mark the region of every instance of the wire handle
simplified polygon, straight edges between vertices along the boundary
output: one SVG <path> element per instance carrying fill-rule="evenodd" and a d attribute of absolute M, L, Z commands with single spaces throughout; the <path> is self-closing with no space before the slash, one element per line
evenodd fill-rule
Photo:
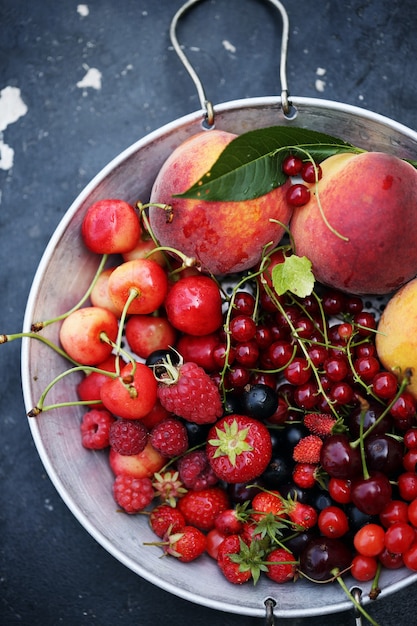
<path fill-rule="evenodd" d="M 187 0 L 173 16 L 170 26 L 170 37 L 173 47 L 193 81 L 196 87 L 201 106 L 206 111 L 205 115 L 208 126 L 212 126 L 214 122 L 214 111 L 212 103 L 207 97 L 201 80 L 180 45 L 176 34 L 178 22 L 187 10 L 202 0 Z M 285 8 L 279 0 L 267 0 L 278 9 L 281 15 L 283 27 L 281 48 L 280 65 L 281 101 L 281 106 L 284 114 L 289 116 L 291 109 L 291 105 L 289 99 L 286 71 L 287 53 L 289 33 L 289 22 L 288 15 Z"/>

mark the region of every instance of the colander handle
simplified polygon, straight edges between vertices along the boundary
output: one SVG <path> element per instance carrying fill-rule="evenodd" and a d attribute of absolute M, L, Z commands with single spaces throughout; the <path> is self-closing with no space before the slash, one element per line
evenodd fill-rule
<path fill-rule="evenodd" d="M 173 47 L 192 79 L 196 87 L 202 108 L 205 109 L 205 113 L 206 123 L 211 127 L 214 122 L 214 111 L 212 103 L 207 97 L 201 80 L 180 45 L 176 34 L 178 22 L 187 10 L 203 0 L 187 0 L 180 8 L 173 17 L 170 26 L 170 37 Z M 288 15 L 285 8 L 279 0 L 267 0 L 278 9 L 281 15 L 283 25 L 281 49 L 280 64 L 281 100 L 281 105 L 284 115 L 290 115 L 291 111 L 291 107 L 287 83 L 286 68 L 287 54 L 289 31 L 289 22 Z"/>
<path fill-rule="evenodd" d="M 265 601 L 265 626 L 275 626 L 274 612 L 274 608 L 276 604 L 275 600 L 271 598 L 267 598 Z M 360 587 L 356 587 L 351 590 L 352 594 L 359 606 L 361 602 L 361 597 L 362 593 Z M 362 626 L 362 616 L 360 612 L 357 607 L 354 607 L 354 612 L 355 626 Z"/>

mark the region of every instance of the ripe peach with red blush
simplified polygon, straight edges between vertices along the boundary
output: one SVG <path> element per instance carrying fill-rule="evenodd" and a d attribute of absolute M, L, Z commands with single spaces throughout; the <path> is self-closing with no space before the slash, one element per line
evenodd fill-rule
<path fill-rule="evenodd" d="M 251 268 L 260 260 L 263 248 L 267 244 L 277 245 L 285 232 L 281 224 L 288 224 L 292 210 L 286 201 L 285 195 L 289 182 L 258 198 L 241 201 L 207 201 L 203 198 L 187 199 L 174 196 L 184 192 L 208 172 L 224 149 L 237 136 L 231 133 L 216 129 L 196 134 L 177 147 L 162 166 L 156 178 L 151 192 L 150 203 L 162 203 L 172 208 L 169 221 L 165 210 L 151 205 L 149 212 L 151 226 L 161 245 L 172 247 L 199 261 L 203 271 L 216 275 L 236 272 Z"/>
<path fill-rule="evenodd" d="M 396 290 L 417 274 L 417 250 L 415 234 L 417 225 L 417 170 L 403 159 L 381 152 L 366 152 L 359 154 L 337 154 L 321 162 L 322 176 L 317 185 L 311 184 L 311 197 L 308 203 L 294 211 L 290 224 L 290 230 L 294 241 L 296 255 L 307 257 L 312 263 L 314 275 L 320 283 L 354 294 L 385 294 Z"/>

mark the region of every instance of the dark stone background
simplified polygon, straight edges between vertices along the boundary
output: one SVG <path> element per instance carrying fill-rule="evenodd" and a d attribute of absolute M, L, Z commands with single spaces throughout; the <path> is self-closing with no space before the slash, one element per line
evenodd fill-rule
<path fill-rule="evenodd" d="M 90 179 L 117 154 L 150 131 L 200 108 L 193 84 L 171 48 L 168 33 L 171 17 L 180 6 L 180 0 L 87 0 L 89 15 L 82 17 L 75 1 L 38 0 L 30 3 L 0 0 L 0 89 L 17 86 L 28 113 L 4 129 L 0 139 L 14 150 L 14 167 L 0 170 L 0 332 L 19 332 L 31 282 L 45 246 L 63 214 Z M 55 491 L 39 459 L 26 420 L 20 384 L 20 341 L 1 347 L 0 375 L 0 623 L 38 626 L 107 624 L 152 626 L 190 624 L 194 626 L 260 624 L 264 620 L 220 613 L 179 599 L 142 580 L 104 551 L 77 522 Z M 369 108 L 414 129 L 417 125 L 416 37 L 417 5 L 414 0 L 354 0 L 343 2 L 316 0 L 286 1 L 290 22 L 288 81 L 292 95 L 324 98 Z M 272 5 L 262 0 L 210 0 L 195 8 L 186 19 L 180 35 L 205 83 L 207 94 L 214 103 L 246 97 L 279 94 L 280 17 Z M 417 604 L 415 584 L 369 608 L 375 619 L 385 626 L 414 623 Z M 354 624 L 353 612 L 320 618 L 276 621 L 289 626 Z M 98 68 L 102 75 L 101 89 L 77 87 L 89 67 Z M 324 91 L 317 90 L 316 79 L 325 80 Z M 235 51 L 225 48 L 224 39 L 235 46 Z M 326 70 L 322 77 L 317 74 L 318 67 Z"/>

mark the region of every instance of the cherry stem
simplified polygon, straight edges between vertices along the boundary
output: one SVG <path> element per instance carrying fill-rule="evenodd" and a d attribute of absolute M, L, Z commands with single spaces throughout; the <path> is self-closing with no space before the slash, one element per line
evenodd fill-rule
<path fill-rule="evenodd" d="M 80 365 L 78 362 L 73 359 L 63 350 L 53 342 L 45 337 L 41 335 L 36 332 L 30 331 L 32 332 L 26 332 L 18 333 L 7 335 L 0 335 L 0 345 L 16 339 L 29 338 L 36 339 L 46 345 L 52 349 L 58 354 L 67 360 L 68 360 L 77 366 Z"/>
<path fill-rule="evenodd" d="M 334 568 L 331 572 L 349 599 L 353 604 L 358 611 L 374 626 L 380 626 L 365 610 L 361 604 L 354 596 L 349 590 L 346 584 L 342 578 L 340 574 L 341 574 L 338 568 Z"/>
<path fill-rule="evenodd" d="M 44 403 L 47 395 L 54 385 L 67 376 L 68 375 L 80 371 L 85 374 L 88 372 L 95 372 L 102 373 L 110 377 L 116 377 L 116 373 L 112 372 L 91 366 L 76 365 L 78 366 L 65 370 L 54 378 L 46 387 L 42 393 L 36 406 L 28 413 L 28 417 L 35 417 L 41 413 L 54 408 L 78 405 L 90 405 L 99 404 L 101 400 L 77 401 L 73 401 L 44 406 Z"/>
<path fill-rule="evenodd" d="M 89 297 L 99 277 L 102 272 L 106 262 L 108 258 L 108 254 L 103 254 L 100 263 L 96 272 L 87 290 L 77 304 L 72 307 L 71 309 L 60 315 L 54 318 L 45 321 L 33 323 L 31 328 L 32 332 L 39 332 L 43 328 L 51 324 L 64 319 L 72 313 L 80 308 L 86 301 Z"/>

